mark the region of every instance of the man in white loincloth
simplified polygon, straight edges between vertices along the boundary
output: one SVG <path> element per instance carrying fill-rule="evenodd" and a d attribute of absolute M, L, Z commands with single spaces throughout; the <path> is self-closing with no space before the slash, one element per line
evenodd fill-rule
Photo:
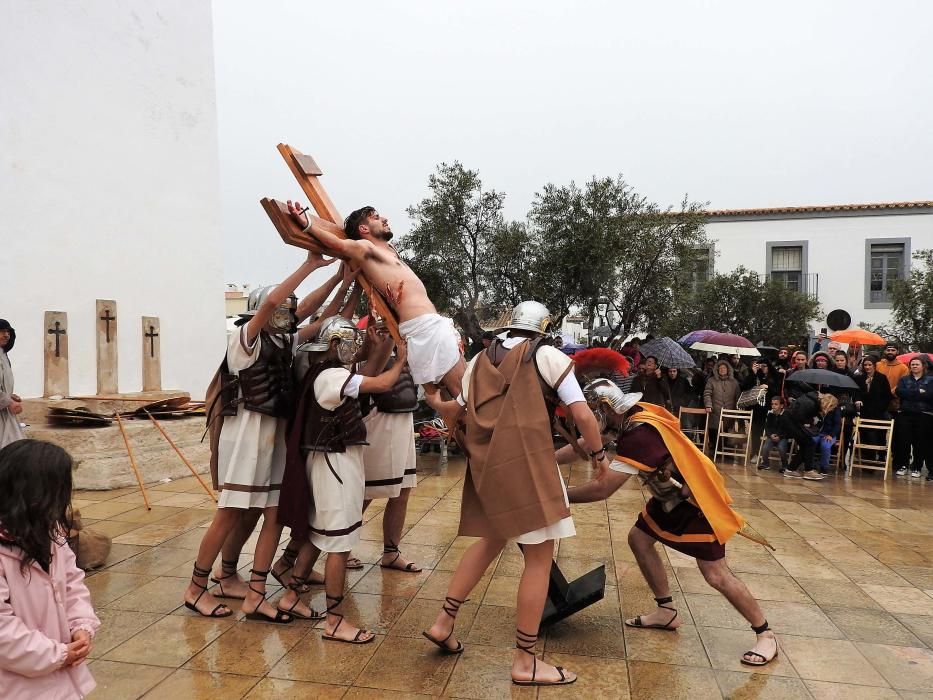
<path fill-rule="evenodd" d="M 344 228 L 347 238 L 343 239 L 309 221 L 298 202 L 287 201 L 289 214 L 306 232 L 310 232 L 323 246 L 359 266 L 374 288 L 382 294 L 398 315 L 400 333 L 408 345 L 410 371 L 416 384 L 427 385 L 443 384 L 453 397 L 460 394 L 465 364 L 459 345 L 460 339 L 450 319 L 439 315 L 428 297 L 423 283 L 401 259 L 389 242 L 393 235 L 387 219 L 379 215 L 373 207 L 364 207 L 353 212 L 345 219 Z"/>
<path fill-rule="evenodd" d="M 309 532 L 310 542 L 304 549 L 312 549 L 311 565 L 321 551 L 328 553 L 325 569 L 325 591 L 327 603 L 327 617 L 322 637 L 327 640 L 356 644 L 370 643 L 376 637 L 373 633 L 344 622 L 341 605 L 344 598 L 346 564 L 351 548 L 359 542 L 364 496 L 363 446 L 366 442 L 366 430 L 357 398 L 360 392 L 377 393 L 389 391 L 396 383 L 406 358 L 404 346 L 400 349 L 397 365 L 375 378 L 354 374 L 349 369 L 360 349 L 359 330 L 345 318 L 333 317 L 325 320 L 316 339 L 301 348 L 311 354 L 310 367 L 302 382 L 292 427 L 288 440 L 288 453 L 278 514 L 280 522 L 291 526 L 293 537 L 299 538 Z"/>

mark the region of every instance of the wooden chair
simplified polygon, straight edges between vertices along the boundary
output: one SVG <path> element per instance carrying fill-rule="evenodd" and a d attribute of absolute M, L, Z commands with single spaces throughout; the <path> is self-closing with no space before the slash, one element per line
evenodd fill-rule
<path fill-rule="evenodd" d="M 856 416 L 854 423 L 852 450 L 852 456 L 848 471 L 850 475 L 856 469 L 883 471 L 883 479 L 887 479 L 891 470 L 893 432 L 893 420 L 866 419 Z M 863 452 L 869 450 L 882 455 L 882 459 L 870 459 Z M 883 444 L 877 444 L 877 434 L 883 434 Z M 867 431 L 875 442 L 865 442 Z"/>
<path fill-rule="evenodd" d="M 680 407 L 678 416 L 680 423 L 682 432 L 691 439 L 701 452 L 705 452 L 707 444 L 709 416 L 706 412 L 705 408 L 690 408 Z M 702 417 L 702 427 L 688 426 L 684 426 L 684 416 L 695 416 Z"/>
<path fill-rule="evenodd" d="M 844 460 L 846 449 L 845 439 L 846 421 L 846 417 L 842 415 L 840 426 L 839 437 L 835 446 L 836 453 L 834 473 L 838 474 L 840 468 L 841 466 L 845 472 Z"/>
<path fill-rule="evenodd" d="M 760 459 L 765 441 L 768 439 L 767 429 L 763 429 L 760 439 L 756 457 Z M 791 438 L 787 438 L 787 457 L 788 461 L 792 458 L 796 447 L 795 441 Z M 769 466 L 775 458 L 780 465 L 780 453 L 773 449 L 769 452 L 768 465 Z M 762 468 L 760 460 L 757 467 Z"/>
<path fill-rule="evenodd" d="M 720 457 L 742 458 L 744 467 L 748 466 L 749 455 L 751 444 L 751 433 L 752 411 L 723 409 L 720 415 L 719 424 L 713 458 L 714 463 Z M 725 444 L 726 439 L 741 441 L 739 446 L 729 446 Z M 725 426 L 736 426 L 735 432 L 726 432 Z"/>

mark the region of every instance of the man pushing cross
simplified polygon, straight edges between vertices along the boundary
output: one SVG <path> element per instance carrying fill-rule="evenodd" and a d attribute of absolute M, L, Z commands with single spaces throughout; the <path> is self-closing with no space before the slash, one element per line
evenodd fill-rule
<path fill-rule="evenodd" d="M 292 219 L 326 248 L 361 268 L 363 274 L 398 315 L 400 333 L 407 343 L 409 367 L 415 383 L 425 385 L 443 384 L 453 397 L 460 394 L 465 364 L 459 345 L 459 336 L 449 318 L 440 316 L 429 298 L 422 282 L 389 243 L 393 236 L 388 220 L 380 215 L 373 207 L 367 206 L 353 211 L 343 223 L 347 239 L 341 238 L 308 219 L 299 203 L 289 200 L 286 205 Z"/>

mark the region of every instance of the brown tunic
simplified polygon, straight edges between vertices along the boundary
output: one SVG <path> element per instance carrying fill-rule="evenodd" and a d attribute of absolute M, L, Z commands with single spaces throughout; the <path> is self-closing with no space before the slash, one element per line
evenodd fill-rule
<path fill-rule="evenodd" d="M 564 499 L 559 473 L 556 469 L 550 419 L 533 358 L 536 347 L 524 341 L 508 352 L 497 368 L 485 352 L 478 357 L 472 371 L 465 417 L 465 446 L 469 459 L 464 483 L 459 535 L 508 539 L 548 526 L 570 515 Z"/>

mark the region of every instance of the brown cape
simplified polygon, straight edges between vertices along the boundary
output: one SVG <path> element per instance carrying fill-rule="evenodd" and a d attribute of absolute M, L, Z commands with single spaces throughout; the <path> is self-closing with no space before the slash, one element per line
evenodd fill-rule
<path fill-rule="evenodd" d="M 464 417 L 466 451 L 469 455 L 468 469 L 464 479 L 459 535 L 509 539 L 551 525 L 570 515 L 564 496 L 559 473 L 555 462 L 551 423 L 533 359 L 536 348 L 525 342 L 511 348 L 497 369 L 484 351 L 473 366 L 466 413 Z"/>

